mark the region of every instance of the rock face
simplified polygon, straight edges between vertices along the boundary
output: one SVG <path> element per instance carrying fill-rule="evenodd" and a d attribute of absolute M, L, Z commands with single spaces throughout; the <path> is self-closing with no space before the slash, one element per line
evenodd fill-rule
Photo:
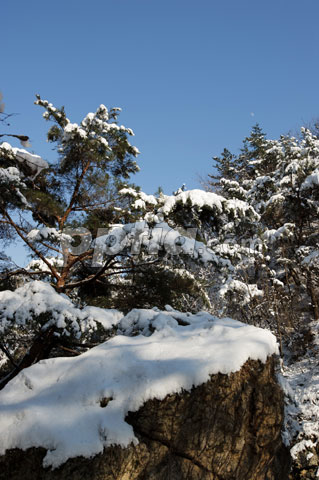
<path fill-rule="evenodd" d="M 80 457 L 71 459 L 56 470 L 43 469 L 42 460 L 45 454 L 45 449 L 12 450 L 0 459 L 0 479 L 21 480 L 135 480 L 288 480 L 289 470 L 289 453 L 282 444 L 281 431 L 283 420 L 283 394 L 275 379 L 275 358 L 269 358 L 266 364 L 249 360 L 239 372 L 228 375 L 218 374 L 212 376 L 210 381 L 188 392 L 171 395 L 162 400 L 150 400 L 138 411 L 127 415 L 126 421 L 132 425 L 140 444 L 123 448 L 115 446 L 106 449 L 103 454 L 90 459 Z"/>

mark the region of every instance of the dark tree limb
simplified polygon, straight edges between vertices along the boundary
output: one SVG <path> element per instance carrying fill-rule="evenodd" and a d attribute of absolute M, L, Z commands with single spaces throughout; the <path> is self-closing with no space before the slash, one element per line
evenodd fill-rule
<path fill-rule="evenodd" d="M 31 347 L 27 353 L 22 359 L 15 369 L 13 370 L 0 381 L 0 390 L 4 388 L 6 384 L 14 378 L 19 372 L 37 362 L 48 357 L 52 349 L 56 343 L 56 338 L 54 335 L 54 327 L 47 330 L 39 333 L 35 338 L 33 343 Z"/>
<path fill-rule="evenodd" d="M 18 367 L 9 351 L 1 342 L 0 344 L 0 350 L 2 350 L 5 354 L 11 363 L 15 368 L 19 368 Z"/>

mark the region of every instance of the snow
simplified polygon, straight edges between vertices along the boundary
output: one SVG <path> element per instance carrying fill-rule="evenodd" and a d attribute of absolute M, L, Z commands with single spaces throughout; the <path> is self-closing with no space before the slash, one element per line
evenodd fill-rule
<path fill-rule="evenodd" d="M 134 135 L 133 130 L 122 125 L 120 126 L 116 124 L 118 113 L 122 110 L 119 108 L 114 108 L 109 112 L 106 106 L 102 104 L 98 107 L 95 113 L 91 112 L 84 117 L 80 125 L 76 123 L 71 123 L 69 119 L 65 117 L 65 114 L 63 110 L 59 110 L 46 100 L 42 100 L 38 94 L 35 104 L 43 106 L 46 110 L 43 116 L 46 120 L 54 119 L 63 129 L 62 142 L 65 146 L 74 139 L 81 140 L 86 142 L 89 140 L 99 141 L 103 146 L 105 151 L 113 149 L 109 145 L 108 138 L 103 137 L 118 132 L 124 132 L 132 136 Z M 131 149 L 130 152 L 135 158 L 139 153 L 138 149 L 127 142 L 127 146 Z M 114 120 L 113 122 L 109 123 L 110 118 Z"/>
<path fill-rule="evenodd" d="M 14 167 L 9 167 L 7 168 L 0 168 L 0 182 L 3 184 L 13 184 L 21 186 L 25 186 L 21 183 L 20 176 L 21 178 L 21 175 L 18 169 Z"/>
<path fill-rule="evenodd" d="M 157 199 L 152 195 L 148 195 L 143 192 L 139 192 L 139 195 L 141 199 L 142 200 L 146 203 L 153 205 L 157 205 Z"/>
<path fill-rule="evenodd" d="M 100 137 L 99 140 L 101 144 L 102 144 L 107 148 L 109 147 L 109 143 L 107 141 L 104 137 Z"/>
<path fill-rule="evenodd" d="M 83 312 L 88 316 L 88 320 L 95 322 L 97 322 L 101 324 L 105 330 L 111 329 L 118 324 L 123 317 L 123 313 L 115 309 L 104 309 L 97 307 L 91 306 L 87 306 L 83 308 Z"/>
<path fill-rule="evenodd" d="M 303 265 L 310 266 L 315 267 L 313 266 L 318 266 L 319 260 L 319 250 L 317 249 L 313 251 L 302 260 L 301 264 Z"/>
<path fill-rule="evenodd" d="M 130 187 L 126 187 L 119 190 L 119 194 L 124 195 L 130 195 L 134 197 L 136 197 L 138 196 L 138 192 L 134 189 Z"/>
<path fill-rule="evenodd" d="M 43 315 L 41 326 L 43 330 L 53 326 L 59 329 L 60 334 L 68 336 L 72 335 L 79 339 L 83 334 L 96 330 L 99 322 L 104 328 L 108 329 L 117 324 L 124 315 L 116 310 L 102 310 L 96 307 L 86 307 L 82 309 L 76 307 L 66 295 L 62 294 L 58 294 L 50 284 L 38 280 L 27 283 L 14 291 L 4 291 L 0 292 L 0 334 L 18 326 L 24 326 L 30 324 L 35 321 L 39 322 L 39 316 Z"/>
<path fill-rule="evenodd" d="M 161 194 L 160 196 L 156 197 L 152 195 L 148 195 L 143 192 L 137 191 L 130 187 L 125 187 L 118 192 L 122 195 L 128 195 L 134 198 L 131 206 L 135 209 L 146 209 L 147 206 L 151 207 L 155 207 L 153 214 L 168 216 L 179 205 L 186 207 L 188 206 L 200 212 L 204 208 L 211 210 L 214 216 L 220 216 L 223 214 L 230 215 L 235 220 L 240 220 L 246 216 L 255 221 L 259 221 L 260 217 L 253 207 L 246 202 L 235 198 L 229 199 L 215 193 L 197 189 L 189 190 L 178 189 L 174 195 L 169 196 Z M 151 214 L 151 212 L 148 212 L 145 217 L 146 221 Z"/>
<path fill-rule="evenodd" d="M 189 204 L 200 209 L 207 207 L 215 210 L 219 213 L 221 213 L 223 209 L 222 206 L 223 201 L 225 201 L 224 197 L 214 193 L 210 192 L 206 192 L 198 189 L 184 191 L 174 196 L 164 196 L 164 203 L 159 211 L 166 215 L 167 215 L 175 208 L 178 203 L 185 205 Z"/>
<path fill-rule="evenodd" d="M 285 423 L 285 427 L 283 433 L 283 438 L 286 444 L 290 446 L 290 451 L 292 458 L 297 458 L 300 453 L 306 451 L 307 455 L 314 452 L 318 448 L 319 440 L 319 374 L 318 370 L 319 354 L 319 326 L 317 322 L 313 322 L 310 326 L 311 330 L 314 335 L 314 341 L 312 346 L 304 356 L 300 359 L 283 367 L 282 375 L 279 378 L 286 394 Z"/>
<path fill-rule="evenodd" d="M 234 197 L 239 196 L 242 198 L 247 198 L 247 194 L 248 192 L 243 188 L 239 184 L 237 181 L 231 180 L 224 178 L 220 179 L 220 183 L 225 191 L 226 189 L 229 194 L 233 194 Z"/>
<path fill-rule="evenodd" d="M 307 177 L 301 186 L 302 191 L 303 190 L 309 188 L 317 187 L 319 184 L 319 169 L 315 169 L 312 174 L 308 176 Z"/>
<path fill-rule="evenodd" d="M 34 242 L 38 241 L 47 240 L 55 242 L 61 242 L 62 240 L 66 242 L 72 242 L 72 238 L 70 235 L 63 233 L 55 228 L 45 227 L 38 229 L 33 229 L 28 233 L 27 237 L 30 242 Z"/>
<path fill-rule="evenodd" d="M 158 222 L 154 228 L 149 227 L 146 221 L 142 221 L 124 225 L 115 224 L 107 230 L 107 234 L 99 236 L 95 241 L 94 265 L 102 265 L 104 254 L 111 255 L 123 252 L 128 249 L 134 254 L 139 253 L 141 248 L 146 249 L 148 254 L 154 254 L 163 249 L 171 255 L 178 255 L 183 254 L 199 260 L 203 263 L 212 262 L 218 265 L 226 265 L 231 266 L 229 260 L 224 260 L 217 255 L 202 242 L 195 240 L 194 229 L 190 229 L 185 231 L 171 228 L 166 222 Z"/>
<path fill-rule="evenodd" d="M 64 127 L 64 131 L 63 140 L 66 141 L 71 138 L 75 135 L 79 135 L 80 137 L 84 139 L 87 137 L 87 133 L 83 128 L 79 127 L 79 125 L 75 123 L 69 123 Z"/>
<path fill-rule="evenodd" d="M 50 272 L 50 271 L 47 265 L 43 260 L 39 259 L 35 259 L 30 262 L 29 262 L 25 268 L 28 271 L 33 271 Z M 47 257 L 45 258 L 47 262 L 51 265 L 56 268 L 62 268 L 64 263 L 64 259 L 61 257 L 56 256 L 58 257 Z"/>
<path fill-rule="evenodd" d="M 265 204 L 266 207 L 273 204 L 281 204 L 285 201 L 285 197 L 281 193 L 277 193 L 279 194 L 272 195 L 269 199 Z"/>
<path fill-rule="evenodd" d="M 144 209 L 146 206 L 145 202 L 141 199 L 137 199 L 132 205 L 133 208 L 138 209 Z"/>
<path fill-rule="evenodd" d="M 2 149 L 9 153 L 13 154 L 16 159 L 19 163 L 26 163 L 31 170 L 34 175 L 33 179 L 44 169 L 48 168 L 48 163 L 39 156 L 34 154 L 32 154 L 27 151 L 23 149 L 12 147 L 8 142 L 3 142 L 0 147 Z"/>
<path fill-rule="evenodd" d="M 258 297 L 263 297 L 263 291 L 258 288 L 256 284 L 247 284 L 242 282 L 238 280 L 234 280 L 230 276 L 219 290 L 219 295 L 222 299 L 228 294 L 238 293 L 241 297 L 241 302 L 240 300 L 241 305 L 248 304 L 253 298 Z"/>
<path fill-rule="evenodd" d="M 295 225 L 291 223 L 287 223 L 277 229 L 267 229 L 263 232 L 262 237 L 265 240 L 271 244 L 283 238 L 288 238 L 293 236 L 293 232 Z"/>
<path fill-rule="evenodd" d="M 28 203 L 26 199 L 19 189 L 20 188 L 25 188 L 26 185 L 21 181 L 21 172 L 15 167 L 9 167 L 7 168 L 0 168 L 0 186 L 11 193 L 15 193 L 19 200 L 26 206 L 28 206 Z"/>
<path fill-rule="evenodd" d="M 226 318 L 218 319 L 205 312 L 194 315 L 180 313 L 168 307 L 168 311 L 148 310 L 134 310 L 121 320 L 119 327 L 121 334 L 77 357 L 69 358 L 53 358 L 42 361 L 23 371 L 0 392 L 0 431 L 1 439 L 0 454 L 11 448 L 43 447 L 48 450 L 42 465 L 57 467 L 70 458 L 78 456 L 90 457 L 99 453 L 107 446 L 117 444 L 123 447 L 138 442 L 131 426 L 124 421 L 128 411 L 136 411 L 148 400 L 153 398 L 162 399 L 171 394 L 188 390 L 209 380 L 210 376 L 219 372 L 225 374 L 238 371 L 249 358 L 265 362 L 268 356 L 279 352 L 275 337 L 268 331 Z"/>
<path fill-rule="evenodd" d="M 260 217 L 253 207 L 248 204 L 247 202 L 237 199 L 233 198 L 235 199 L 230 199 L 225 201 L 224 204 L 224 211 L 227 213 L 233 213 L 231 214 L 236 218 L 240 219 L 242 217 L 246 215 L 252 218 L 253 220 L 257 221 L 261 218 Z"/>
<path fill-rule="evenodd" d="M 148 195 L 141 191 L 137 191 L 134 189 L 130 187 L 125 187 L 118 191 L 120 195 L 128 195 L 133 197 L 137 199 L 132 203 L 132 207 L 136 209 L 145 209 L 147 205 L 151 205 L 156 206 L 158 203 L 158 199 L 153 195 Z"/>

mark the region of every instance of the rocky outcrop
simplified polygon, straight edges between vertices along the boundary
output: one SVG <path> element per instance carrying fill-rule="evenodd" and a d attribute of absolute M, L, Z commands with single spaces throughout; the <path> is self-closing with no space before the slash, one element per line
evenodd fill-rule
<path fill-rule="evenodd" d="M 288 478 L 289 464 L 289 453 L 282 444 L 281 431 L 283 420 L 283 394 L 276 381 L 275 370 L 275 360 L 272 356 L 264 365 L 258 361 L 247 361 L 240 371 L 227 375 L 221 374 L 213 375 L 210 381 L 192 390 L 168 396 L 163 400 L 149 400 L 136 412 L 129 412 L 126 421 L 133 426 L 135 433 L 139 440 L 139 444 L 125 448 L 114 446 L 107 448 L 102 454 L 90 459 L 80 457 L 69 460 L 56 470 L 42 468 L 42 460 L 45 454 L 45 449 L 12 450 L 0 459 L 0 479 L 21 480 L 123 480 L 284 480 Z"/>

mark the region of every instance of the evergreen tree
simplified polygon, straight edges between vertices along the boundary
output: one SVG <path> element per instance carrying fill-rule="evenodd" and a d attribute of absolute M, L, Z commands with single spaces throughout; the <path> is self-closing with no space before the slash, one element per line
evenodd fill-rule
<path fill-rule="evenodd" d="M 132 130 L 118 124 L 119 108 L 109 110 L 102 104 L 95 113 L 89 113 L 80 124 L 71 123 L 66 115 L 63 107 L 59 109 L 37 96 L 36 104 L 45 108 L 44 119 L 54 122 L 48 133 L 48 141 L 55 144 L 59 157 L 58 161 L 50 165 L 38 156 L 21 149 L 15 148 L 5 142 L 0 145 L 0 190 L 1 194 L 0 207 L 0 224 L 7 227 L 22 239 L 33 255 L 45 264 L 53 283 L 60 291 L 64 289 L 80 260 L 69 255 L 66 259 L 61 272 L 47 260 L 47 255 L 57 255 L 64 228 L 84 224 L 89 217 L 99 216 L 101 209 L 111 209 L 116 191 L 122 180 L 138 170 L 135 159 L 139 151 L 129 143 L 128 137 L 133 135 Z M 89 257 L 93 253 L 85 252 L 84 257 Z"/>
<path fill-rule="evenodd" d="M 234 181 L 236 180 L 237 164 L 237 160 L 236 156 L 232 154 L 229 150 L 225 148 L 222 153 L 220 157 L 217 156 L 213 157 L 214 163 L 213 168 L 217 170 L 217 174 L 208 174 L 209 179 L 208 184 L 212 189 L 213 191 L 220 192 L 221 187 L 220 182 L 221 178 Z"/>
<path fill-rule="evenodd" d="M 244 146 L 238 158 L 238 170 L 232 179 L 228 175 L 220 180 L 220 191 L 231 200 L 244 199 L 260 216 L 254 227 L 240 234 L 231 227 L 228 231 L 228 236 L 233 229 L 234 250 L 243 255 L 243 241 L 248 245 L 258 245 L 260 249 L 248 251 L 237 263 L 231 260 L 235 270 L 224 283 L 225 287 L 223 293 L 224 311 L 233 316 L 264 325 L 271 325 L 281 336 L 281 330 L 289 332 L 289 328 L 299 328 L 314 318 L 318 319 L 319 312 L 317 298 L 319 290 L 318 253 L 319 238 L 318 221 L 318 186 L 319 146 L 318 139 L 309 129 L 302 129 L 300 138 L 281 136 L 279 140 L 268 140 L 258 125 L 253 128 L 251 135 L 244 140 Z M 259 292 L 257 296 L 250 295 L 247 286 L 255 284 Z"/>

